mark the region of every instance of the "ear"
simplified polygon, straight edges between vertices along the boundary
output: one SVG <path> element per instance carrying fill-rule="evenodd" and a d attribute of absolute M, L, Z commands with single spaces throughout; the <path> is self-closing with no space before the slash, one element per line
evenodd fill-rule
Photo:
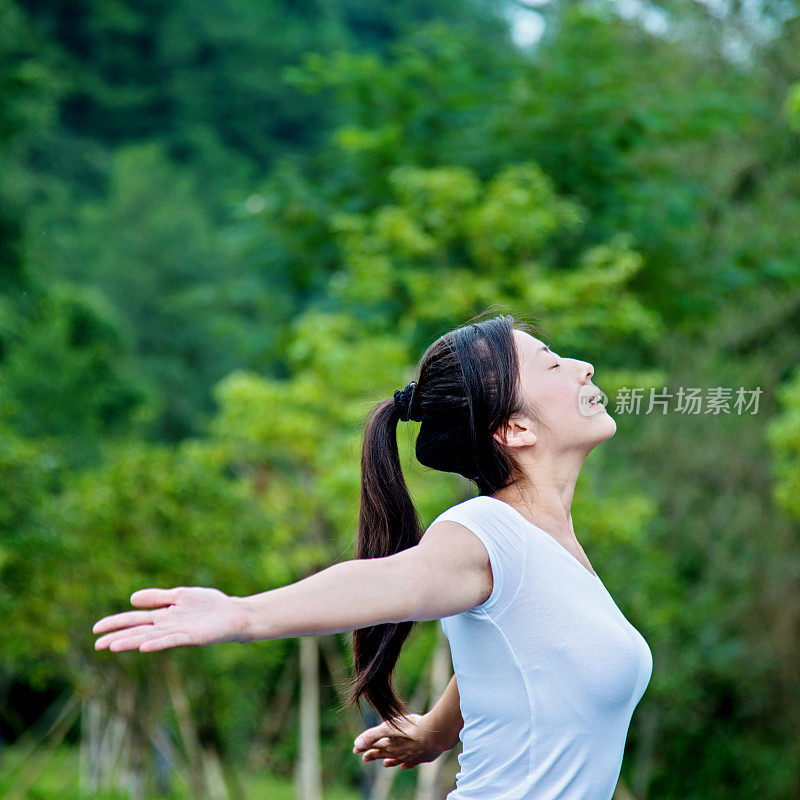
<path fill-rule="evenodd" d="M 499 443 L 508 447 L 517 447 L 534 445 L 537 440 L 537 436 L 531 429 L 528 422 L 522 419 L 515 419 L 513 417 L 501 425 L 493 434 L 493 438 Z"/>

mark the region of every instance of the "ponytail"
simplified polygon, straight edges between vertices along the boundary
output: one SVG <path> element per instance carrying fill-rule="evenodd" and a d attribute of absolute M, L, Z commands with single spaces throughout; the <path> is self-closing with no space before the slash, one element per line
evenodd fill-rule
<path fill-rule="evenodd" d="M 355 552 L 355 558 L 379 558 L 389 556 L 418 544 L 422 533 L 419 518 L 402 474 L 397 443 L 397 424 L 401 417 L 401 411 L 394 399 L 382 401 L 373 410 L 366 425 L 362 451 L 360 507 Z M 357 704 L 362 694 L 383 719 L 391 722 L 391 717 L 407 715 L 407 708 L 392 686 L 391 677 L 402 647 L 413 626 L 413 621 L 381 624 L 355 630 L 352 638 L 355 676 L 349 699 L 349 705 Z"/>

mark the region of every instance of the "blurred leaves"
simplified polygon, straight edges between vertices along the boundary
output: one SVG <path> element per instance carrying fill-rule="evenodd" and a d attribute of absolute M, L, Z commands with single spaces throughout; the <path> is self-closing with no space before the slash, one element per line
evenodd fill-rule
<path fill-rule="evenodd" d="M 776 481 L 773 491 L 776 502 L 789 514 L 796 519 L 800 519 L 800 368 L 795 368 L 793 374 L 778 390 L 778 400 L 781 406 L 781 412 L 771 422 L 767 430 L 767 438 L 774 455 L 774 473 Z"/>

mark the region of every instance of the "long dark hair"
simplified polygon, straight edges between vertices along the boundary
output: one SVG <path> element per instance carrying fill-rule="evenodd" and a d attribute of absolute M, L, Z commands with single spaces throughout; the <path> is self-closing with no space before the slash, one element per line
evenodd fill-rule
<path fill-rule="evenodd" d="M 519 364 L 513 333 L 514 328 L 535 335 L 535 325 L 507 314 L 464 325 L 442 336 L 429 346 L 419 362 L 418 373 L 407 417 L 421 422 L 414 451 L 420 463 L 433 469 L 457 473 L 475 482 L 480 495 L 491 494 L 519 478 L 518 468 L 508 451 L 492 437 L 494 432 L 513 415 L 521 412 L 538 421 L 537 411 L 524 402 L 519 389 Z M 402 415 L 393 397 L 376 404 L 366 422 L 361 461 L 361 492 L 355 558 L 377 558 L 392 555 L 417 544 L 422 534 L 419 518 L 402 474 L 397 443 L 397 424 Z M 353 632 L 354 678 L 347 705 L 357 704 L 362 694 L 384 720 L 407 714 L 407 708 L 392 686 L 391 678 L 403 644 L 413 627 L 413 620 L 361 628 Z"/>

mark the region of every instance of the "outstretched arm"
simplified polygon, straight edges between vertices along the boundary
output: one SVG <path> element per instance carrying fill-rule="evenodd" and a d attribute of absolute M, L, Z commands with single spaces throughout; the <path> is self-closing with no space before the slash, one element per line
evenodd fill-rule
<path fill-rule="evenodd" d="M 231 597 L 216 589 L 204 587 L 179 587 L 171 589 L 145 589 L 132 593 L 131 604 L 149 610 L 123 612 L 100 619 L 93 627 L 94 634 L 107 634 L 95 642 L 95 649 L 154 651 L 177 646 L 192 646 L 233 641 L 243 642 L 349 631 L 384 623 L 429 620 L 461 613 L 483 602 L 493 589 L 487 550 L 477 537 L 461 525 L 444 521 L 431 527 L 417 545 L 385 558 L 345 560 L 292 584 L 246 597 Z"/>
<path fill-rule="evenodd" d="M 298 582 L 239 599 L 247 619 L 240 641 L 250 641 L 345 632 L 382 623 L 406 621 L 412 619 L 417 603 L 417 585 L 413 578 L 413 570 L 404 568 L 412 559 L 399 559 L 398 555 L 387 558 L 351 560 L 337 563 Z"/>
<path fill-rule="evenodd" d="M 463 724 L 456 676 L 454 674 L 442 696 L 427 714 L 422 715 L 410 714 L 406 720 L 400 719 L 401 734 L 384 722 L 364 731 L 355 739 L 353 753 L 362 753 L 364 762 L 382 758 L 384 767 L 398 766 L 407 770 L 421 763 L 432 761 L 457 744 Z"/>

